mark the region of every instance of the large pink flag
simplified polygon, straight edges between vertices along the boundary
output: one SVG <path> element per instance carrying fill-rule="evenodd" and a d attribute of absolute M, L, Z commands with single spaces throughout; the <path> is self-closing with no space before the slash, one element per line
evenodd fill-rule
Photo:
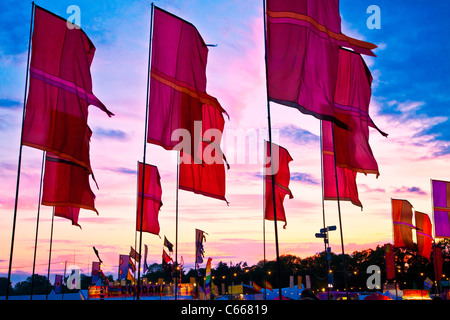
<path fill-rule="evenodd" d="M 435 237 L 438 238 L 445 238 L 450 237 L 450 182 L 437 180 L 432 180 L 432 187 L 433 209 L 434 215 Z"/>
<path fill-rule="evenodd" d="M 349 169 L 356 172 L 379 174 L 378 166 L 369 143 L 369 126 L 377 128 L 369 116 L 369 107 L 371 96 L 371 89 L 372 77 L 369 70 L 361 56 L 354 52 L 340 48 L 336 88 L 334 96 L 335 107 L 334 112 L 335 117 L 348 126 L 349 130 L 344 129 L 334 125 L 334 135 L 336 154 L 336 161 L 338 166 Z M 384 132 L 378 130 L 382 135 L 387 136 Z"/>
<path fill-rule="evenodd" d="M 146 163 L 145 168 L 144 187 L 142 181 L 144 173 L 143 164 L 139 161 L 138 168 L 138 186 L 137 209 L 136 230 L 141 232 L 141 213 L 142 211 L 142 231 L 159 235 L 160 229 L 158 218 L 160 209 L 163 204 L 161 199 L 162 195 L 162 190 L 160 180 L 160 176 L 157 167 Z M 143 211 L 140 209 L 143 204 Z"/>
<path fill-rule="evenodd" d="M 339 189 L 339 200 L 351 201 L 351 203 L 362 208 L 362 205 L 359 199 L 356 181 L 357 173 L 347 168 L 342 168 L 335 165 L 333 141 L 332 128 L 332 123 L 328 121 L 322 121 L 322 155 L 323 177 L 324 200 L 337 200 L 338 191 Z M 337 175 L 337 183 L 336 180 L 336 173 Z"/>
<path fill-rule="evenodd" d="M 221 112 L 225 112 L 216 99 L 206 93 L 206 69 L 208 49 L 204 41 L 197 30 L 192 24 L 173 15 L 155 6 L 154 17 L 152 47 L 148 131 L 147 142 L 159 145 L 168 150 L 172 149 L 183 140 L 175 130 L 180 129 L 186 130 L 194 138 L 194 121 L 202 121 L 202 106 L 206 104 L 217 109 Z"/>
<path fill-rule="evenodd" d="M 87 168 L 92 173 L 89 157 L 89 145 L 85 139 L 88 128 L 87 120 L 88 116 L 88 106 L 92 104 L 98 107 L 109 115 L 114 115 L 92 94 L 92 81 L 90 71 L 90 67 L 93 60 L 95 49 L 94 45 L 82 30 L 78 28 L 68 28 L 67 21 L 35 5 L 35 12 L 30 71 L 30 82 L 23 131 L 22 144 L 49 152 Z"/>
<path fill-rule="evenodd" d="M 331 0 L 321 1 L 315 0 L 267 0 L 267 64 L 268 94 L 270 100 L 284 105 L 296 108 L 302 112 L 324 120 L 330 120 L 344 127 L 346 125 L 334 117 L 334 93 L 337 77 L 339 48 L 342 46 L 349 47 L 362 54 L 374 55 L 371 50 L 377 47 L 375 45 L 348 37 L 341 32 L 341 21 L 339 11 L 339 0 Z"/>
<path fill-rule="evenodd" d="M 287 194 L 291 200 L 293 197 L 292 193 L 289 188 L 290 178 L 289 162 L 293 160 L 288 151 L 284 148 L 276 144 L 272 143 L 273 165 L 273 176 L 272 173 L 272 165 L 270 161 L 270 145 L 268 141 L 266 141 L 265 148 L 266 163 L 264 177 L 265 191 L 264 212 L 266 220 L 274 220 L 274 210 L 273 179 L 275 182 L 275 204 L 277 221 L 284 221 L 285 223 L 283 227 L 286 228 L 287 222 L 285 211 L 283 203 Z"/>

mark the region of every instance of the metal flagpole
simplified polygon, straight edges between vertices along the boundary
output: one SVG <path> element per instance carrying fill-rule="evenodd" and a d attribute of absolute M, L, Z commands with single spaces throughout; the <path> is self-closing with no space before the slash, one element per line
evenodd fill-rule
<path fill-rule="evenodd" d="M 345 287 L 346 291 L 347 298 L 348 300 L 348 291 L 347 276 L 347 272 L 345 260 L 344 244 L 343 239 L 343 232 L 340 205 L 339 188 L 337 171 L 336 154 L 335 144 L 334 133 L 334 124 L 331 125 L 332 129 L 333 147 L 333 151 L 335 170 L 336 190 L 337 200 L 338 212 L 340 231 L 341 240 L 342 256 L 343 270 Z"/>
<path fill-rule="evenodd" d="M 149 44 L 149 51 L 148 64 L 147 87 L 146 106 L 145 119 L 144 142 L 143 159 L 142 182 L 141 191 L 144 192 L 145 180 L 146 153 L 147 139 L 148 113 L 149 101 L 150 72 L 151 60 L 152 37 L 153 25 L 153 21 L 154 5 L 152 2 L 151 7 L 150 27 Z M 141 260 L 142 238 L 143 213 L 144 202 L 144 198 L 142 194 L 141 199 L 140 235 L 139 254 L 139 262 L 138 277 L 137 281 L 138 285 L 138 289 L 136 293 L 137 300 L 139 300 L 139 284 L 140 278 Z"/>
<path fill-rule="evenodd" d="M 23 128 L 26 109 L 26 100 L 28 88 L 28 79 L 30 58 L 31 46 L 31 41 L 33 26 L 34 11 L 35 5 L 33 0 L 32 4 L 30 25 L 29 38 L 28 49 L 27 62 L 25 84 L 24 97 L 23 108 L 22 121 L 22 125 L 20 141 L 19 149 L 18 166 L 16 187 L 14 211 L 12 231 L 11 244 L 9 264 L 8 271 L 8 275 L 6 287 L 6 295 L 5 299 L 8 300 L 9 294 L 9 289 L 11 281 L 11 274 L 12 262 L 14 247 L 15 233 L 17 214 L 18 199 L 20 176 L 21 166 L 22 150 L 22 146 Z"/>
<path fill-rule="evenodd" d="M 263 270 L 264 274 L 263 278 L 264 290 L 264 300 L 266 300 L 266 291 L 267 289 L 265 283 L 266 285 L 266 271 L 267 273 L 266 266 L 266 252 L 265 233 L 265 204 L 266 206 L 265 200 L 265 196 L 263 196 L 263 243 Z M 263 172 L 263 195 L 265 195 L 266 190 L 265 175 Z M 265 145 L 264 148 L 265 150 Z"/>
<path fill-rule="evenodd" d="M 178 278 L 178 262 L 177 258 L 178 252 L 178 204 L 179 184 L 179 174 L 180 156 L 180 152 L 181 151 L 177 150 L 177 162 L 176 191 L 176 228 L 175 259 L 175 300 L 177 300 Z"/>
<path fill-rule="evenodd" d="M 50 281 L 50 272 L 51 260 L 52 244 L 53 232 L 54 220 L 54 216 L 55 210 L 53 206 L 52 215 L 51 229 L 50 240 L 50 244 L 49 255 L 48 266 L 47 285 L 46 296 L 46 300 L 48 300 L 48 288 Z"/>
<path fill-rule="evenodd" d="M 278 238 L 277 223 L 276 206 L 275 191 L 274 168 L 273 161 L 272 144 L 271 123 L 270 108 L 268 87 L 267 68 L 267 43 L 266 12 L 266 2 L 267 1 L 263 0 L 263 9 L 264 31 L 265 55 L 266 82 L 267 107 L 268 117 L 267 116 L 268 122 L 269 141 L 270 159 L 271 166 L 272 188 L 273 201 L 274 219 L 275 241 L 276 250 L 277 270 L 278 277 L 279 297 L 280 301 L 282 298 L 281 286 L 280 277 L 280 264 L 279 251 Z"/>
<path fill-rule="evenodd" d="M 43 153 L 41 169 L 40 184 L 39 190 L 38 205 L 37 212 L 36 231 L 35 236 L 34 255 L 33 262 L 32 275 L 31 292 L 30 296 L 30 300 L 32 300 L 33 294 L 34 285 L 35 271 L 36 260 L 37 246 L 38 235 L 39 225 L 40 208 L 41 204 L 40 205 L 41 199 L 42 186 L 43 180 L 44 164 L 45 162 L 46 152 L 44 151 Z"/>

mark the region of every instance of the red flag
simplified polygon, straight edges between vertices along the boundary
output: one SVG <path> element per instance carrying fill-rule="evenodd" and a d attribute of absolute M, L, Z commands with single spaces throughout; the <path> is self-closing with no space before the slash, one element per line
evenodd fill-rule
<path fill-rule="evenodd" d="M 283 204 L 285 196 L 288 195 L 291 200 L 293 197 L 292 193 L 289 188 L 290 176 L 289 163 L 293 160 L 288 151 L 284 148 L 273 143 L 272 142 L 273 164 L 273 169 L 274 175 L 272 176 L 272 172 L 270 160 L 270 145 L 268 141 L 266 141 L 266 161 L 264 177 L 265 177 L 265 204 L 264 208 L 265 212 L 265 219 L 270 220 L 274 220 L 272 177 L 273 177 L 275 181 L 275 197 L 277 221 L 285 221 L 284 228 L 286 228 L 287 222 Z"/>
<path fill-rule="evenodd" d="M 180 152 L 179 177 L 179 188 L 183 190 L 189 191 L 206 196 L 226 201 L 225 194 L 226 188 L 224 156 L 220 148 L 220 144 L 224 127 L 224 120 L 221 112 L 217 109 L 208 105 L 203 105 L 202 111 L 201 134 L 202 138 L 197 152 L 192 155 L 184 152 Z"/>
<path fill-rule="evenodd" d="M 296 108 L 304 113 L 312 115 L 320 119 L 334 121 L 345 127 L 334 115 L 334 107 L 333 103 L 338 67 L 338 53 L 341 46 L 349 47 L 360 53 L 374 55 L 371 50 L 377 47 L 375 45 L 351 38 L 341 33 L 341 23 L 338 0 L 323 1 L 311 0 L 267 0 L 267 66 L 268 92 L 270 100 L 284 105 Z"/>
<path fill-rule="evenodd" d="M 218 109 L 221 112 L 225 112 L 216 99 L 206 93 L 206 66 L 208 49 L 202 38 L 195 27 L 190 23 L 175 16 L 155 6 L 153 33 L 149 109 L 148 134 L 147 142 L 159 145 L 168 150 L 173 149 L 182 139 L 175 130 L 182 129 L 189 133 L 190 137 L 194 137 L 194 121 L 202 121 L 202 106 L 205 104 Z"/>
<path fill-rule="evenodd" d="M 414 249 L 414 243 L 412 237 L 412 229 L 415 228 L 412 224 L 412 205 L 406 200 L 391 199 L 392 203 L 392 215 L 393 219 L 394 239 L 394 246 L 399 248 L 401 247 L 405 247 L 409 249 Z"/>
<path fill-rule="evenodd" d="M 395 261 L 394 257 L 393 248 L 392 244 L 385 244 L 385 253 L 386 271 L 386 275 L 387 279 L 391 280 L 395 278 Z"/>
<path fill-rule="evenodd" d="M 339 167 L 346 168 L 356 172 L 379 174 L 378 166 L 369 143 L 369 126 L 377 128 L 369 116 L 369 107 L 371 96 L 371 89 L 372 77 L 362 57 L 358 54 L 344 49 L 339 49 L 339 56 L 336 88 L 334 96 L 335 117 L 348 126 L 349 130 L 344 129 L 334 125 L 334 135 L 336 155 L 336 162 Z M 379 130 L 382 135 L 386 136 L 388 135 Z"/>
<path fill-rule="evenodd" d="M 140 261 L 140 256 L 138 252 L 131 246 L 130 248 L 130 252 L 129 254 L 130 258 L 133 258 L 138 264 Z"/>
<path fill-rule="evenodd" d="M 88 114 L 88 106 L 92 104 L 98 107 L 109 115 L 114 115 L 92 94 L 92 83 L 90 71 L 90 66 L 94 57 L 95 47 L 83 31 L 78 28 L 67 28 L 67 20 L 35 5 L 34 25 L 30 71 L 30 81 L 26 111 L 23 128 L 22 144 L 50 152 L 85 167 L 92 173 L 89 157 L 89 143 L 86 139 L 86 134 L 89 130 L 87 122 Z"/>
<path fill-rule="evenodd" d="M 139 161 L 138 168 L 138 191 L 136 228 L 137 232 L 141 230 L 141 207 L 142 195 L 143 197 L 143 218 L 142 231 L 159 235 L 160 229 L 158 218 L 160 209 L 163 204 L 161 200 L 162 194 L 162 190 L 160 180 L 160 176 L 157 167 L 146 163 L 145 168 L 144 189 L 142 189 L 143 164 Z"/>
<path fill-rule="evenodd" d="M 55 216 L 56 216 L 68 219 L 72 221 L 72 225 L 78 226 L 81 230 L 81 226 L 78 224 L 78 220 L 80 208 L 76 207 L 62 207 L 58 206 L 53 208 L 56 210 L 54 212 Z"/>
<path fill-rule="evenodd" d="M 353 204 L 362 208 L 362 205 L 359 199 L 356 178 L 357 173 L 347 168 L 342 168 L 335 165 L 332 128 L 332 123 L 328 121 L 322 121 L 322 155 L 323 177 L 324 200 L 337 200 L 337 187 L 339 190 L 339 199 L 349 201 Z M 337 180 L 338 188 L 336 184 L 336 170 L 337 172 Z"/>
<path fill-rule="evenodd" d="M 433 257 L 434 265 L 435 277 L 435 281 L 437 282 L 441 281 L 442 276 L 443 260 L 442 249 L 439 247 L 435 245 L 433 247 Z"/>
<path fill-rule="evenodd" d="M 421 212 L 415 211 L 416 233 L 417 238 L 418 254 L 430 260 L 432 244 L 434 240 L 432 236 L 432 226 L 430 218 L 427 214 Z"/>
<path fill-rule="evenodd" d="M 89 173 L 87 168 L 83 167 L 78 164 L 50 153 L 46 153 L 46 158 L 43 185 L 42 205 L 58 207 L 70 207 L 87 209 L 92 210 L 98 213 L 95 207 L 95 196 L 90 188 L 89 179 Z M 63 209 L 57 209 L 58 214 L 63 215 Z M 73 218 L 77 219 L 78 213 L 70 219 L 74 222 Z"/>

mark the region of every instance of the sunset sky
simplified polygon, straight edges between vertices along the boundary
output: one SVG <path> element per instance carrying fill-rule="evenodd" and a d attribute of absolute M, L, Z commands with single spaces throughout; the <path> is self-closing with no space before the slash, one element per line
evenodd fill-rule
<path fill-rule="evenodd" d="M 363 211 L 347 202 L 341 202 L 343 233 L 346 253 L 375 247 L 392 241 L 391 198 L 408 199 L 417 211 L 431 214 L 431 179 L 450 180 L 450 90 L 448 53 L 450 49 L 448 39 L 450 1 L 362 0 L 340 0 L 343 33 L 376 44 L 375 57 L 364 57 L 374 79 L 370 113 L 377 126 L 390 135 L 386 139 L 370 128 L 370 143 L 380 170 L 380 177 L 358 175 L 357 180 Z M 100 189 L 91 184 L 100 216 L 89 210 L 81 210 L 79 221 L 82 229 L 71 225 L 70 221 L 56 217 L 54 226 L 51 274 L 63 272 L 64 262 L 81 267 L 84 273 L 88 273 L 95 258 L 93 246 L 97 248 L 103 261 L 105 273 L 117 277 L 119 254 L 128 254 L 131 246 L 135 246 L 135 223 L 137 180 L 136 169 L 143 156 L 143 148 L 151 1 L 72 1 L 40 0 L 37 4 L 67 19 L 67 7 L 75 3 L 81 10 L 81 26 L 97 48 L 92 66 L 93 92 L 116 116 L 109 118 L 95 107 L 90 107 L 89 125 L 93 131 L 91 142 L 91 163 Z M 218 44 L 209 48 L 207 71 L 209 94 L 217 98 L 230 116 L 226 121 L 222 146 L 232 168 L 227 171 L 227 199 L 230 203 L 179 190 L 179 209 L 178 260 L 183 256 L 186 271 L 194 265 L 195 228 L 206 231 L 205 258 L 212 257 L 214 265 L 221 261 L 234 264 L 245 260 L 250 266 L 263 258 L 262 229 L 263 186 L 261 176 L 260 143 L 267 138 L 267 116 L 264 61 L 262 1 L 159 0 L 154 4 L 194 24 L 207 44 Z M 0 275 L 7 277 L 11 242 L 30 20 L 31 2 L 4 0 L 0 6 Z M 271 110 L 274 141 L 288 149 L 294 161 L 290 162 L 292 199 L 285 199 L 287 229 L 278 224 L 280 254 L 292 254 L 305 258 L 323 250 L 323 241 L 313 236 L 322 226 L 322 205 L 319 121 L 296 110 L 272 103 Z M 13 265 L 15 275 L 30 276 L 32 268 L 42 151 L 23 146 Z M 164 235 L 175 245 L 176 162 L 173 153 L 148 143 L 147 162 L 159 167 L 163 192 L 160 216 L 161 237 L 143 233 L 143 242 L 149 246 L 148 263 L 161 263 Z M 36 273 L 47 275 L 47 269 L 52 207 L 41 206 Z M 339 222 L 336 202 L 326 201 L 325 208 L 327 225 L 338 225 L 338 230 L 331 233 L 330 244 L 333 252 L 341 253 Z M 365 10 L 375 3 L 381 10 L 381 29 L 368 29 L 366 22 L 370 15 Z M 275 259 L 273 221 L 266 223 L 266 253 L 269 260 Z M 244 134 L 258 138 L 247 142 L 246 148 L 233 139 Z"/>

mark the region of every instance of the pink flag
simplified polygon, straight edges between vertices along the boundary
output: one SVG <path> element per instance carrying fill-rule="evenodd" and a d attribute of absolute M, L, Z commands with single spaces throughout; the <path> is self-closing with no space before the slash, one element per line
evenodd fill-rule
<path fill-rule="evenodd" d="M 159 145 L 168 150 L 172 149 L 183 140 L 177 133 L 177 129 L 187 130 L 191 137 L 194 137 L 194 121 L 202 121 L 202 106 L 206 104 L 217 109 L 221 112 L 225 112 L 216 99 L 206 93 L 206 68 L 208 49 L 202 38 L 195 27 L 190 23 L 175 16 L 155 6 L 152 45 L 151 70 L 149 110 L 148 133 L 147 142 Z"/>
<path fill-rule="evenodd" d="M 322 121 L 322 150 L 323 174 L 324 200 L 337 200 L 337 189 L 339 189 L 339 200 L 351 201 L 351 203 L 362 208 L 362 205 L 359 199 L 356 178 L 357 173 L 347 168 L 341 168 L 335 165 L 332 129 L 332 123 L 328 121 Z M 337 172 L 337 186 L 336 183 L 336 170 Z"/>
<path fill-rule="evenodd" d="M 87 122 L 88 114 L 88 106 L 92 104 L 98 107 L 109 115 L 114 115 L 93 95 L 90 68 L 94 56 L 95 48 L 91 41 L 80 28 L 68 28 L 66 19 L 61 18 L 42 8 L 35 6 L 34 28 L 32 42 L 32 50 L 30 70 L 30 82 L 23 129 L 22 144 L 49 152 L 83 166 L 92 172 L 89 157 L 89 142 L 86 142 L 86 134 L 89 130 Z"/>
<path fill-rule="evenodd" d="M 81 226 L 78 224 L 78 220 L 80 209 L 79 207 L 68 207 L 56 206 L 54 212 L 55 216 L 56 216 L 71 220 L 73 225 L 78 226 L 81 230 Z"/>
<path fill-rule="evenodd" d="M 429 260 L 431 255 L 432 244 L 434 240 L 432 236 L 432 226 L 430 218 L 427 214 L 421 212 L 415 211 L 416 232 L 417 240 L 418 253 L 422 256 Z"/>
<path fill-rule="evenodd" d="M 61 215 L 66 215 L 65 217 L 71 219 L 77 226 L 78 214 L 76 208 L 82 208 L 95 211 L 98 215 L 95 205 L 95 196 L 90 188 L 89 179 L 89 172 L 86 168 L 76 163 L 47 152 L 46 157 L 43 185 L 42 205 L 54 206 L 56 212 Z M 73 207 L 73 209 L 56 209 L 56 207 L 64 207 L 68 208 Z"/>
<path fill-rule="evenodd" d="M 277 221 L 285 221 L 284 228 L 286 228 L 287 222 L 285 211 L 283 204 L 285 196 L 288 195 L 291 200 L 293 197 L 292 193 L 289 188 L 290 176 L 289 163 L 293 160 L 288 151 L 284 148 L 273 143 L 272 142 L 273 164 L 273 169 L 274 175 L 272 175 L 272 171 L 270 159 L 270 145 L 268 141 L 266 141 L 266 151 L 265 155 L 267 158 L 265 168 L 265 201 L 264 203 L 265 219 L 270 220 L 274 220 L 274 202 L 272 181 L 275 180 L 275 200 Z"/>
<path fill-rule="evenodd" d="M 370 72 L 360 54 L 343 49 L 339 49 L 339 58 L 336 89 L 334 94 L 335 110 L 334 116 L 348 126 L 349 130 L 334 126 L 334 136 L 336 151 L 336 161 L 338 166 L 342 168 L 347 168 L 356 172 L 379 174 L 378 166 L 369 144 L 369 126 L 377 128 L 369 116 L 369 107 L 371 96 L 371 86 L 372 78 Z M 386 136 L 385 132 L 379 131 L 382 134 Z"/>
<path fill-rule="evenodd" d="M 142 186 L 143 181 L 142 181 L 144 172 L 143 165 L 140 161 L 138 167 L 138 186 L 136 230 L 141 232 L 141 212 L 143 212 L 142 225 L 142 231 L 159 235 L 160 229 L 158 218 L 160 209 L 163 204 L 161 199 L 162 195 L 162 190 L 160 182 L 160 176 L 157 167 L 152 165 L 146 164 L 145 169 L 144 186 Z M 143 198 L 143 211 L 141 211 L 142 200 Z"/>
<path fill-rule="evenodd" d="M 320 119 L 333 121 L 341 126 L 346 127 L 344 123 L 335 118 L 333 101 L 338 69 L 338 60 L 339 50 L 341 46 L 349 47 L 360 53 L 374 55 L 371 50 L 377 47 L 375 45 L 354 39 L 342 34 L 338 0 L 321 1 L 313 0 L 267 0 L 267 64 L 268 94 L 270 100 L 284 105 L 296 108 L 304 113 L 312 115 Z"/>
<path fill-rule="evenodd" d="M 450 182 L 437 180 L 432 180 L 432 187 L 433 209 L 434 213 L 435 235 L 436 238 L 443 238 L 450 237 Z"/>

